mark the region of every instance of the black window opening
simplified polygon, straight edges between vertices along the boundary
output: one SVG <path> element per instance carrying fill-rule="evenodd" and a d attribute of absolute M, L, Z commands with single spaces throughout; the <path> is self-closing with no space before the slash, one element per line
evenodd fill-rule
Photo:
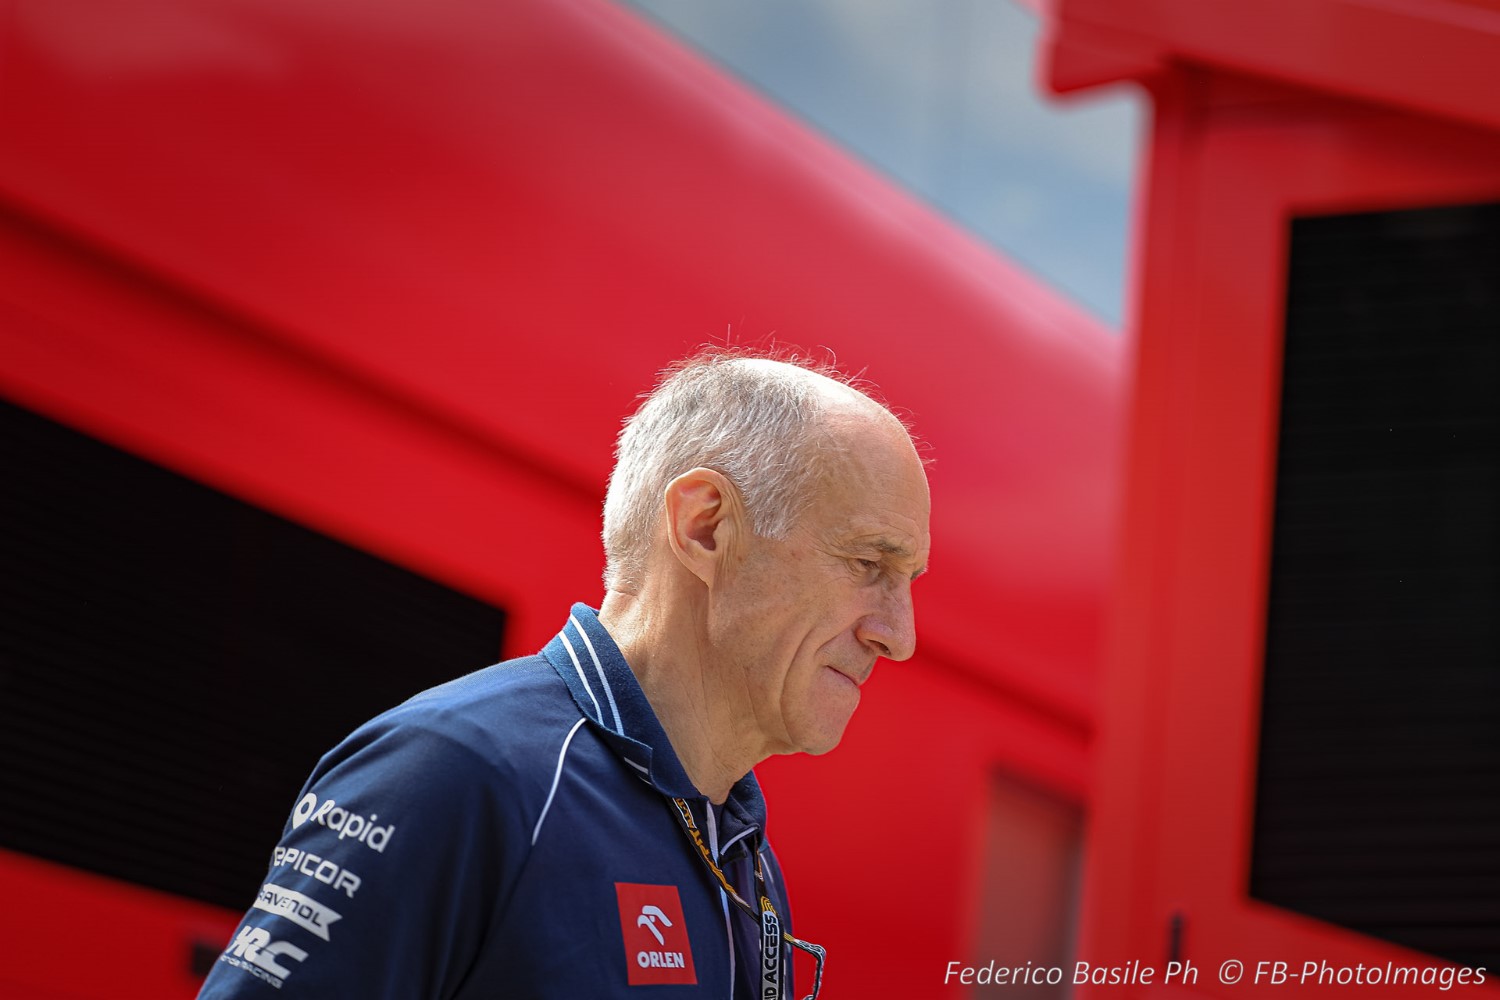
<path fill-rule="evenodd" d="M 360 723 L 425 688 L 498 660 L 505 624 L 504 611 L 6 403 L 0 402 L 0 772 L 0 847 L 237 910 L 251 903 L 297 793 L 319 756 Z"/>
<path fill-rule="evenodd" d="M 1266 643 L 1260 753 L 1249 891 L 1260 900 L 1469 966 L 1500 966 L 1500 203 L 1297 219 L 1292 222 L 1282 401 Z"/>

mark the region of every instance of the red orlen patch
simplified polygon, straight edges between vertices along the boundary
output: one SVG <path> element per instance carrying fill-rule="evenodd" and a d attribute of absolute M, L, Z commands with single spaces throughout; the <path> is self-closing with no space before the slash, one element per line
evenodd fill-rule
<path fill-rule="evenodd" d="M 697 984 L 689 939 L 677 886 L 616 883 L 617 894 L 629 985 L 662 984 Z"/>

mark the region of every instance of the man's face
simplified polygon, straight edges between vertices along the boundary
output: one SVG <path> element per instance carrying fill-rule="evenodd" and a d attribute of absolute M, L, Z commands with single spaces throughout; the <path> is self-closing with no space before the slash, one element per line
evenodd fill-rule
<path fill-rule="evenodd" d="M 925 473 L 905 433 L 892 421 L 851 415 L 842 427 L 847 452 L 829 461 L 833 471 L 786 539 L 750 538 L 720 597 L 721 626 L 714 644 L 742 676 L 756 731 L 767 753 L 824 753 L 836 746 L 859 700 L 859 687 L 869 678 L 878 657 L 907 660 L 916 648 L 911 585 L 928 561 L 930 503 Z"/>

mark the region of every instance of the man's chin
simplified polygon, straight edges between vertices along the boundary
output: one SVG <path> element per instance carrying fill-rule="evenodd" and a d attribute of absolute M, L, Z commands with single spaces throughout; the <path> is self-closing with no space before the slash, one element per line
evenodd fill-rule
<path fill-rule="evenodd" d="M 814 756 L 821 756 L 834 750 L 841 742 L 853 712 L 843 717 L 841 721 L 835 723 L 830 720 L 817 728 L 815 732 L 811 733 L 804 739 L 802 752 Z"/>

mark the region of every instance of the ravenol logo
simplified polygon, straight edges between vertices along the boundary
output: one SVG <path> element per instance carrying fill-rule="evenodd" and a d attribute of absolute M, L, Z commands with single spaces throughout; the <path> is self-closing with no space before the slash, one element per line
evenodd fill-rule
<path fill-rule="evenodd" d="M 267 882 L 252 907 L 275 914 L 295 923 L 326 941 L 330 939 L 330 929 L 333 923 L 341 919 L 343 915 L 299 892 Z"/>
<path fill-rule="evenodd" d="M 626 964 L 627 982 L 631 985 L 662 984 L 697 984 L 696 973 L 677 886 L 616 883 L 617 896 Z"/>
<path fill-rule="evenodd" d="M 332 799 L 320 803 L 316 793 L 307 793 L 295 808 L 291 820 L 293 828 L 299 828 L 310 820 L 338 833 L 340 840 L 351 838 L 369 847 L 378 853 L 382 853 L 394 831 L 394 824 L 382 827 L 374 825 L 379 816 L 373 813 L 367 818 L 341 807 Z"/>

